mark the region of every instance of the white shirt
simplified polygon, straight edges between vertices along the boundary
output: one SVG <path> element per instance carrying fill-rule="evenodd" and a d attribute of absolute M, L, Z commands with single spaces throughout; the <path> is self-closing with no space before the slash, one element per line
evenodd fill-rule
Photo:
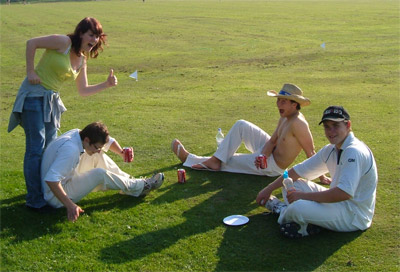
<path fill-rule="evenodd" d="M 80 139 L 79 129 L 73 129 L 63 134 L 50 143 L 43 154 L 41 166 L 41 178 L 44 197 L 46 201 L 54 197 L 52 192 L 46 182 L 61 182 L 61 184 L 67 183 L 76 173 L 76 169 L 80 160 L 80 156 L 84 151 L 81 138 Z M 104 146 L 102 150 L 106 152 L 115 140 L 111 136 L 108 141 Z"/>
<path fill-rule="evenodd" d="M 331 188 L 338 187 L 352 197 L 346 202 L 350 211 L 354 212 L 354 219 L 352 224 L 362 230 L 367 228 L 371 225 L 374 212 L 376 195 L 376 190 L 378 179 L 376 164 L 371 150 L 362 142 L 356 138 L 351 131 L 341 146 L 342 152 L 338 162 L 338 151 L 333 144 L 326 145 L 317 153 L 305 161 L 295 166 L 294 169 L 298 175 L 307 179 L 311 180 L 329 172 L 332 178 Z"/>

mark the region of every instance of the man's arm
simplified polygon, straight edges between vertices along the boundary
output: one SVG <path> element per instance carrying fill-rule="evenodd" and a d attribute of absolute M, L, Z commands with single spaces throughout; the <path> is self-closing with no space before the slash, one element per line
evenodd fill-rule
<path fill-rule="evenodd" d="M 315 154 L 313 139 L 312 135 L 307 122 L 306 121 L 299 118 L 293 122 L 292 127 L 292 132 L 295 137 L 304 151 L 307 157 L 308 158 Z"/>
<path fill-rule="evenodd" d="M 293 191 L 287 194 L 287 198 L 289 203 L 291 203 L 297 200 L 301 199 L 314 201 L 322 203 L 328 203 L 339 202 L 347 200 L 351 198 L 351 196 L 339 188 L 336 187 L 322 192 L 309 192 Z M 260 191 L 256 199 L 256 202 L 263 207 L 270 197 L 273 191 L 283 186 L 283 178 L 281 175 L 280 177 Z M 291 168 L 288 173 L 290 177 L 294 180 L 298 180 L 300 177 L 294 169 L 295 168 Z"/>
<path fill-rule="evenodd" d="M 308 158 L 312 156 L 316 153 L 313 141 L 313 138 L 307 122 L 305 120 L 299 119 L 293 123 L 293 130 L 292 130 L 294 135 L 300 144 L 305 153 L 307 157 Z M 319 177 L 321 183 L 326 184 L 330 184 L 332 180 L 324 175 L 323 175 Z"/>
<path fill-rule="evenodd" d="M 275 181 L 271 183 L 262 190 L 261 190 L 257 196 L 256 201 L 259 205 L 264 206 L 266 202 L 267 201 L 268 201 L 273 191 L 283 186 L 282 181 L 283 183 L 283 176 L 279 176 Z M 290 177 L 294 180 L 296 180 L 300 178 L 300 177 L 295 171 L 292 167 L 288 172 L 289 176 Z"/>
<path fill-rule="evenodd" d="M 124 155 L 122 147 L 121 147 L 117 141 L 117 140 L 114 139 L 114 140 L 110 146 L 109 149 L 110 150 L 116 154 L 122 157 L 122 159 L 124 159 Z"/>
<path fill-rule="evenodd" d="M 282 118 L 280 118 L 277 127 L 274 132 L 270 139 L 266 142 L 262 150 L 261 149 L 261 154 L 263 154 L 268 158 L 272 153 L 277 143 L 278 137 L 278 129 L 280 125 L 282 122 Z M 254 163 L 257 169 L 259 169 L 261 164 L 261 160 L 257 157 L 255 157 Z"/>
<path fill-rule="evenodd" d="M 63 204 L 66 207 L 68 220 L 75 222 L 78 218 L 81 215 L 79 214 L 84 212 L 84 211 L 70 199 L 69 199 L 62 186 L 61 187 L 61 182 L 56 182 L 46 181 L 47 184 L 53 193 Z"/>
<path fill-rule="evenodd" d="M 274 148 L 275 148 L 277 141 L 278 137 L 277 136 L 277 130 L 276 130 L 269 140 L 266 143 L 263 148 L 261 152 L 263 154 L 267 156 L 265 157 L 269 157 L 272 153 Z"/>
<path fill-rule="evenodd" d="M 263 154 L 268 158 L 272 153 L 277 143 L 278 137 L 278 129 L 281 123 L 282 119 L 283 118 L 281 118 L 278 123 L 278 125 L 270 139 L 266 142 L 262 150 L 261 149 L 261 154 Z M 261 162 L 257 156 L 255 159 L 254 163 L 257 169 L 259 169 L 261 164 Z"/>
<path fill-rule="evenodd" d="M 343 201 L 348 200 L 352 197 L 351 196 L 339 188 L 335 187 L 328 190 L 320 192 L 309 192 L 293 191 L 287 194 L 287 198 L 289 203 L 291 203 L 295 201 L 300 199 L 309 200 L 321 203 L 330 203 L 339 202 Z"/>
<path fill-rule="evenodd" d="M 123 149 L 120 145 L 116 139 L 115 138 L 113 142 L 110 146 L 109 150 L 110 150 L 121 157 L 124 161 L 125 157 L 124 151 Z M 134 153 L 132 148 L 132 162 L 134 158 Z"/>
<path fill-rule="evenodd" d="M 43 160 L 49 160 L 49 156 L 51 159 L 51 165 L 45 171 L 44 175 L 44 179 L 52 192 L 62 204 L 66 207 L 67 211 L 68 220 L 72 221 L 72 222 L 76 221 L 80 213 L 84 211 L 78 206 L 68 197 L 61 184 L 61 180 L 73 174 L 74 170 L 78 164 L 80 159 L 80 150 L 78 146 L 71 141 L 67 140 L 56 150 L 52 150 L 52 152 L 43 154 Z M 57 156 L 53 157 L 51 153 L 53 153 Z"/>

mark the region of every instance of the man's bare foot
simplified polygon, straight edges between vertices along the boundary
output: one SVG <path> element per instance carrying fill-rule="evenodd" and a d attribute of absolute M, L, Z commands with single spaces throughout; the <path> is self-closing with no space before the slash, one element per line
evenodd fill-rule
<path fill-rule="evenodd" d="M 192 165 L 193 170 L 194 169 L 201 170 L 210 170 L 219 171 L 221 167 L 221 161 L 215 157 L 213 155 L 211 158 L 199 164 Z"/>
<path fill-rule="evenodd" d="M 175 154 L 180 160 L 183 164 L 185 162 L 189 154 L 189 153 L 184 147 L 178 139 L 174 139 L 171 144 L 171 148 L 172 150 Z"/>

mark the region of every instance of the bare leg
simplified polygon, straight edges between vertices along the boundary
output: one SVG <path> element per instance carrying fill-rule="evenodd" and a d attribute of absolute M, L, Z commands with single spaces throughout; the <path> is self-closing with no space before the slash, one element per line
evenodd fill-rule
<path fill-rule="evenodd" d="M 219 171 L 221 168 L 221 160 L 220 160 L 214 156 L 212 156 L 212 157 L 206 160 L 200 164 L 196 164 L 192 166 L 193 169 L 197 169 L 206 170 L 207 168 L 212 170 Z"/>
<path fill-rule="evenodd" d="M 184 147 L 181 142 L 177 139 L 174 139 L 171 144 L 171 148 L 172 150 L 175 154 L 180 160 L 183 164 L 185 162 L 189 154 L 189 153 Z"/>

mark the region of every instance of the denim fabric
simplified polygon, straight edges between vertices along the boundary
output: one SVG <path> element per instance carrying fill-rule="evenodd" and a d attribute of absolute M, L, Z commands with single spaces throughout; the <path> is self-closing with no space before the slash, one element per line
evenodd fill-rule
<path fill-rule="evenodd" d="M 24 160 L 24 173 L 27 190 L 26 205 L 31 207 L 38 208 L 45 206 L 47 204 L 43 197 L 40 172 L 41 160 L 44 149 L 50 142 L 56 138 L 57 134 L 56 128 L 52 122 L 46 123 L 44 121 L 43 104 L 43 97 L 25 97 L 23 110 L 21 115 L 22 125 L 24 129 L 26 137 L 26 148 Z"/>
<path fill-rule="evenodd" d="M 26 77 L 19 89 L 18 93 L 16 97 L 10 118 L 8 128 L 8 132 L 10 132 L 23 122 L 21 116 L 26 96 L 27 97 L 43 97 L 44 120 L 46 123 L 53 122 L 56 129 L 60 128 L 60 124 L 61 114 L 67 110 L 64 105 L 60 97 L 59 93 L 55 92 L 51 90 L 48 90 L 39 84 L 31 85 Z"/>

